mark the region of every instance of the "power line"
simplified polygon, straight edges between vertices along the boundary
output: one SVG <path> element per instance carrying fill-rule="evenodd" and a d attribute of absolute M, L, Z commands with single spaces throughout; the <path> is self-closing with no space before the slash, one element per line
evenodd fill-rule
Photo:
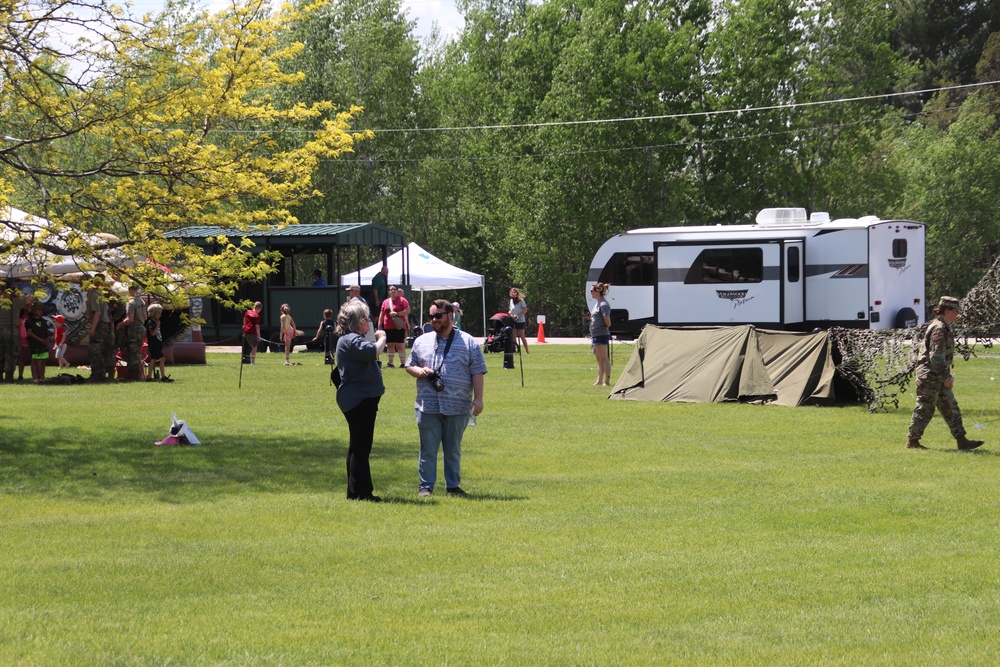
<path fill-rule="evenodd" d="M 806 134 L 834 130 L 847 127 L 885 122 L 891 120 L 917 116 L 928 116 L 933 114 L 957 110 L 960 107 L 949 107 L 930 111 L 924 111 L 917 113 L 895 114 L 876 118 L 816 126 L 708 139 L 694 139 L 671 143 L 598 149 L 586 149 L 541 153 L 532 153 L 516 155 L 502 155 L 471 157 L 438 157 L 428 156 L 417 158 L 382 158 L 321 160 L 321 162 L 355 164 L 388 163 L 394 164 L 422 162 L 481 162 L 507 160 L 536 159 L 594 154 L 604 154 L 684 147 L 686 148 L 792 134 Z"/>
<path fill-rule="evenodd" d="M 415 128 L 394 128 L 380 129 L 364 128 L 375 134 L 437 132 L 451 132 L 485 130 L 522 129 L 635 122 L 642 121 L 665 120 L 747 114 L 756 112 L 813 107 L 925 94 L 982 87 L 1000 84 L 1000 80 L 891 93 L 841 98 L 827 100 L 743 108 L 635 117 L 628 117 L 571 121 L 555 121 L 540 123 L 501 124 L 493 125 Z M 212 133 L 237 134 L 259 134 L 276 133 L 273 129 L 252 130 L 248 129 L 231 130 L 215 129 Z M 282 132 L 284 134 L 314 134 L 316 130 L 302 129 L 289 129 Z"/>
<path fill-rule="evenodd" d="M 621 123 L 643 121 L 664 120 L 739 114 L 787 109 L 802 108 L 890 98 L 980 87 L 998 84 L 1000 80 L 892 93 L 851 97 L 809 102 L 801 102 L 746 108 L 633 117 L 568 121 L 555 121 L 539 123 L 530 123 L 448 127 L 373 129 L 373 133 L 407 133 L 514 129 Z"/>

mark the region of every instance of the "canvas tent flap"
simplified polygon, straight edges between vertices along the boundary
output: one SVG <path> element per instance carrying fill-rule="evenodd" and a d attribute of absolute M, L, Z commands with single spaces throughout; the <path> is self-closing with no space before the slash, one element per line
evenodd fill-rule
<path fill-rule="evenodd" d="M 775 386 L 778 404 L 796 406 L 809 402 L 826 401 L 834 398 L 833 382 L 835 373 L 829 332 L 800 333 L 764 330 L 758 330 L 758 344 L 763 362 Z"/>
<path fill-rule="evenodd" d="M 732 400 L 751 402 L 773 401 L 779 404 L 792 406 L 834 398 L 833 387 L 834 368 L 828 332 L 796 333 L 762 330 L 747 325 L 731 327 L 645 327 L 636 343 L 635 350 L 609 397 L 614 399 L 691 402 L 718 402 Z"/>
<path fill-rule="evenodd" d="M 775 397 L 775 391 L 757 350 L 755 330 L 751 327 L 678 328 L 646 326 L 641 333 L 631 359 L 612 391 L 611 398 L 635 400 L 691 402 L 717 402 L 729 400 L 766 400 Z"/>

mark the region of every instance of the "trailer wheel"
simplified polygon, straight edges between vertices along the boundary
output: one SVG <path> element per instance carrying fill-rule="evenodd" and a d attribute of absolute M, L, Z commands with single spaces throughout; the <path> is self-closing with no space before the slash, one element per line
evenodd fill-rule
<path fill-rule="evenodd" d="M 894 323 L 894 328 L 912 328 L 917 326 L 918 322 L 918 317 L 915 311 L 911 308 L 907 307 L 899 310 L 896 315 Z"/>

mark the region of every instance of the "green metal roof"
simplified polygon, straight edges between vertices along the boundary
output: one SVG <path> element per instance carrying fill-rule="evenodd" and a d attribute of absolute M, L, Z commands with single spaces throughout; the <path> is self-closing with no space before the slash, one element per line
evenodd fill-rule
<path fill-rule="evenodd" d="M 197 244 L 205 244 L 205 238 L 222 235 L 232 238 L 248 237 L 259 245 L 263 242 L 270 246 L 330 243 L 343 246 L 358 245 L 386 245 L 401 246 L 406 244 L 406 238 L 404 233 L 386 228 L 374 223 L 326 223 L 314 224 L 300 223 L 282 228 L 272 227 L 256 227 L 243 231 L 238 229 L 213 226 L 194 226 L 165 232 L 164 237 L 185 239 Z"/>

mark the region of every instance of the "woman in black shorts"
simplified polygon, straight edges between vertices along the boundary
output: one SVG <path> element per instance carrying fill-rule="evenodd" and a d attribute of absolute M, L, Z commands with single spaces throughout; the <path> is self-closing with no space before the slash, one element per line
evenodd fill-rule
<path fill-rule="evenodd" d="M 527 343 L 525 336 L 526 328 L 526 317 L 528 309 L 525 299 L 525 294 L 517 288 L 512 287 L 510 291 L 510 296 L 509 315 L 514 321 L 514 329 L 515 337 L 523 347 L 526 354 L 529 354 Z"/>

